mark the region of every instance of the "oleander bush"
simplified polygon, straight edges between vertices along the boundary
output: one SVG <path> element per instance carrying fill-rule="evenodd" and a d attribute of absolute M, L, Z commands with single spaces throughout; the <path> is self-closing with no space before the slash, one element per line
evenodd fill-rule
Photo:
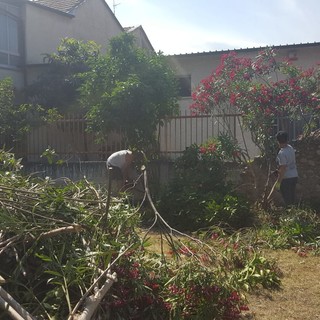
<path fill-rule="evenodd" d="M 192 231 L 202 228 L 207 228 L 213 225 L 227 225 L 235 229 L 252 225 L 253 215 L 249 204 L 244 197 L 232 192 L 233 186 L 227 180 L 227 169 L 226 162 L 233 162 L 238 161 L 241 151 L 237 144 L 231 138 L 226 135 L 221 135 L 220 137 L 210 139 L 206 143 L 199 145 L 195 144 L 191 145 L 175 163 L 174 177 L 163 190 L 158 204 L 160 211 L 168 222 L 179 229 Z"/>

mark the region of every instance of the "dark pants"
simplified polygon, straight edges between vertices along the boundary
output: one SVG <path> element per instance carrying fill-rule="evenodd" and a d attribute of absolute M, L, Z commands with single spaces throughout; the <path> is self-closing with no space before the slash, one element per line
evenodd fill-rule
<path fill-rule="evenodd" d="M 287 178 L 282 180 L 280 187 L 280 191 L 286 206 L 294 205 L 295 203 L 295 192 L 296 186 L 298 179 L 299 178 L 296 177 L 292 178 Z"/>
<path fill-rule="evenodd" d="M 108 170 L 109 176 L 112 180 L 122 180 L 123 178 L 122 173 L 120 168 L 115 166 L 108 166 Z"/>

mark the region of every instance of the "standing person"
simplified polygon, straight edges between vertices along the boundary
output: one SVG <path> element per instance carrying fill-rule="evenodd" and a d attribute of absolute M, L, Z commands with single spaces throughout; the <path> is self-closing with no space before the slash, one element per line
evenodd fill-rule
<path fill-rule="evenodd" d="M 295 151 L 292 146 L 288 144 L 288 136 L 287 132 L 283 131 L 279 131 L 276 136 L 277 141 L 280 148 L 276 159 L 278 167 L 278 174 L 277 179 L 275 184 L 275 188 L 279 190 L 282 196 L 286 206 L 294 205 L 295 201 L 295 192 L 296 186 L 298 179 L 298 173 L 296 163 Z"/>
<path fill-rule="evenodd" d="M 128 150 L 120 150 L 110 155 L 107 160 L 107 167 L 110 174 L 111 169 L 113 170 L 109 177 L 115 178 L 119 178 L 117 177 L 121 176 L 123 183 L 124 186 L 128 180 L 129 180 L 131 171 L 131 166 L 133 159 L 133 155 L 132 151 Z"/>

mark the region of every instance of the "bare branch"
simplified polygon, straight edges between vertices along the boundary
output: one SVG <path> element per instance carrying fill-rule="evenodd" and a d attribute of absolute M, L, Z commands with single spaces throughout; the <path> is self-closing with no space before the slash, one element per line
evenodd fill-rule
<path fill-rule="evenodd" d="M 113 283 L 117 281 L 117 277 L 116 273 L 112 273 L 114 274 L 108 274 L 107 280 L 106 280 L 104 284 L 95 294 L 88 297 L 84 306 L 83 311 L 79 316 L 74 317 L 74 319 L 79 320 L 90 320 L 94 313 L 98 307 L 101 301 L 105 295 L 109 290 L 111 287 Z"/>
<path fill-rule="evenodd" d="M 37 239 L 45 239 L 53 237 L 61 234 L 74 233 L 78 233 L 82 231 L 83 229 L 83 227 L 79 225 L 71 225 L 73 226 L 64 227 L 56 229 L 40 234 L 39 238 Z"/>
<path fill-rule="evenodd" d="M 102 278 L 110 273 L 110 268 L 126 253 L 131 249 L 134 244 L 131 244 L 130 246 L 123 251 L 119 253 L 117 257 L 108 267 L 94 282 L 88 289 L 84 295 L 83 295 L 74 308 L 69 316 L 68 320 L 74 320 L 75 313 L 77 312 L 80 306 L 85 300 L 89 295 L 92 290 L 96 287 L 96 285 Z"/>
<path fill-rule="evenodd" d="M 18 320 L 35 320 L 35 318 L 26 311 L 15 299 L 0 286 L 0 307 L 8 313 L 13 319 Z"/>

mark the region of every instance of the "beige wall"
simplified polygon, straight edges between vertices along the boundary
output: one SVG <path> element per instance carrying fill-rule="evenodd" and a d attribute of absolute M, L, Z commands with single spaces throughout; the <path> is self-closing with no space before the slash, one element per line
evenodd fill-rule
<path fill-rule="evenodd" d="M 136 44 L 141 48 L 154 52 L 154 49 L 148 38 L 145 33 L 141 25 L 137 27 L 134 27 L 127 31 L 135 37 Z"/>
<path fill-rule="evenodd" d="M 123 32 L 123 28 L 103 0 L 87 0 L 74 11 L 75 16 L 67 15 L 34 5 L 26 2 L 25 11 L 22 18 L 24 22 L 25 28 L 24 40 L 25 46 L 25 61 L 28 70 L 26 80 L 22 70 L 6 67 L 0 67 L 0 79 L 8 77 L 12 78 L 16 87 L 21 88 L 25 86 L 25 81 L 30 84 L 37 76 L 40 69 L 34 65 L 43 64 L 43 54 L 54 53 L 62 38 L 67 37 L 74 38 L 85 41 L 92 40 L 101 45 L 104 51 L 110 39 L 115 36 Z"/>
<path fill-rule="evenodd" d="M 43 59 L 42 54 L 55 52 L 62 38 L 67 37 L 74 38 L 85 41 L 92 40 L 105 47 L 109 39 L 123 31 L 121 26 L 110 11 L 103 2 L 103 0 L 92 0 L 86 1 L 75 10 L 75 18 L 65 15 L 30 4 L 27 5 L 26 12 L 26 60 L 27 64 L 33 64 L 42 63 Z"/>
<path fill-rule="evenodd" d="M 214 69 L 219 65 L 222 53 L 220 52 L 208 52 L 208 53 L 173 55 L 168 57 L 171 65 L 176 72 L 177 75 L 191 75 L 192 89 L 196 88 L 202 79 L 207 78 Z M 290 52 L 295 53 L 297 59 L 292 61 L 295 64 L 305 69 L 317 65 L 320 61 L 320 46 L 316 45 L 312 46 L 311 43 L 308 47 L 299 45 L 293 48 L 287 47 L 276 49 L 278 59 L 283 59 L 287 57 Z M 244 51 L 238 51 L 238 57 L 255 57 L 260 49 Z M 184 105 L 185 101 L 181 101 L 182 105 Z"/>

